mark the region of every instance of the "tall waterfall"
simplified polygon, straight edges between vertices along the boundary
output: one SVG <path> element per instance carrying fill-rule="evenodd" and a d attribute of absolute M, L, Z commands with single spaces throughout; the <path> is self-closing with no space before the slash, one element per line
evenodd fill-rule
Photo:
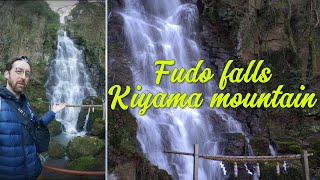
<path fill-rule="evenodd" d="M 202 92 L 206 100 L 211 98 L 211 96 L 215 91 L 216 84 L 212 81 L 204 84 L 198 83 L 170 83 L 169 79 L 164 77 L 159 85 L 155 85 L 155 76 L 154 72 L 160 67 L 154 67 L 154 61 L 159 59 L 168 60 L 175 59 L 175 67 L 188 69 L 195 66 L 199 59 L 201 59 L 201 50 L 196 41 L 197 35 L 196 28 L 198 20 L 198 11 L 196 5 L 189 3 L 183 4 L 178 0 L 125 0 L 125 9 L 120 13 L 124 19 L 124 26 L 128 48 L 130 48 L 134 61 L 132 68 L 135 85 L 141 84 L 142 88 L 140 92 L 157 94 L 157 92 L 176 93 L 178 92 L 190 94 L 194 92 Z M 159 109 L 154 108 L 148 110 L 145 115 L 140 116 L 137 109 L 132 109 L 131 113 L 137 118 L 138 126 L 137 138 L 143 151 L 151 162 L 153 164 L 159 166 L 159 168 L 164 169 L 176 179 L 192 179 L 193 158 L 188 156 L 163 154 L 163 150 L 173 150 L 185 152 L 193 152 L 193 144 L 200 144 L 200 154 L 218 154 L 223 151 L 223 147 L 220 147 L 219 143 L 222 132 L 242 132 L 240 124 L 222 110 L 216 109 L 209 109 L 207 105 L 203 105 L 200 109 L 181 108 Z M 223 179 L 222 171 L 218 162 L 205 160 L 200 160 L 199 169 L 199 179 Z"/>
<path fill-rule="evenodd" d="M 53 59 L 50 65 L 49 76 L 48 80 L 45 85 L 46 89 L 46 93 L 49 100 L 55 103 L 59 103 L 64 102 L 67 104 L 78 105 L 82 105 L 82 100 L 89 96 L 96 96 L 96 92 L 91 85 L 90 80 L 83 63 L 84 56 L 83 51 L 77 48 L 72 40 L 67 36 L 65 31 L 59 30 L 58 33 L 58 38 L 57 49 L 55 53 L 55 59 Z M 77 134 L 76 125 L 78 120 L 78 116 L 80 112 L 81 108 L 65 108 L 61 113 L 57 114 L 56 119 L 62 123 L 64 130 L 68 134 Z"/>

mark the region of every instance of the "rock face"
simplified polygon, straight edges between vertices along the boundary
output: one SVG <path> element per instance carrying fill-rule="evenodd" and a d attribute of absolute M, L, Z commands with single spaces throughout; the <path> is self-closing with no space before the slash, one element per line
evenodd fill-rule
<path fill-rule="evenodd" d="M 292 0 L 285 1 L 248 0 L 234 1 L 226 0 L 210 1 L 203 0 L 196 2 L 199 8 L 200 18 L 200 42 L 204 51 L 204 57 L 210 60 L 211 65 L 220 75 L 225 63 L 229 59 L 234 59 L 234 66 L 240 67 L 247 66 L 248 62 L 253 59 L 264 59 L 267 66 L 271 68 L 273 76 L 271 80 L 266 84 L 252 83 L 246 84 L 242 83 L 238 84 L 231 84 L 223 91 L 232 93 L 237 92 L 245 93 L 262 92 L 269 92 L 275 89 L 279 84 L 284 84 L 286 92 L 302 92 L 299 88 L 301 84 L 307 85 L 305 92 L 316 92 L 316 98 L 319 98 L 319 74 L 320 70 L 319 61 L 319 52 L 314 50 L 320 46 L 319 33 L 319 21 L 318 12 L 320 8 L 320 4 L 309 1 Z M 255 137 L 251 141 L 254 150 L 259 154 L 265 154 L 268 142 L 277 146 L 278 153 L 283 154 L 299 153 L 300 149 L 306 149 L 312 152 L 318 153 L 317 148 L 310 142 L 309 137 L 319 136 L 319 102 L 314 108 L 310 109 L 253 109 L 226 109 L 231 114 L 247 128 L 247 132 Z M 294 169 L 298 169 L 294 166 L 292 172 L 296 172 L 290 177 L 296 179 L 300 178 L 301 172 Z M 313 168 L 319 167 L 319 162 L 314 159 L 311 164 Z M 318 177 L 317 171 L 312 169 L 312 176 Z M 267 172 L 268 167 L 265 167 Z"/>
<path fill-rule="evenodd" d="M 124 21 L 120 14 L 116 11 L 123 7 L 122 1 L 112 1 L 110 7 L 113 8 L 109 11 L 108 20 L 108 26 L 110 27 L 108 30 L 108 52 L 110 52 L 108 55 L 108 62 L 109 66 L 108 73 L 108 83 L 110 88 L 114 84 L 118 84 L 125 88 L 126 84 L 133 88 L 132 73 L 130 67 L 134 65 L 132 58 L 130 55 L 131 52 L 127 46 L 131 46 L 125 43 L 125 39 L 123 32 L 123 27 Z"/>
<path fill-rule="evenodd" d="M 267 156 L 269 151 L 269 145 L 270 143 L 268 138 L 259 136 L 255 136 L 257 137 L 253 137 L 250 139 L 250 143 L 252 147 L 253 151 L 255 155 L 263 156 Z"/>
<path fill-rule="evenodd" d="M 105 7 L 103 3 L 94 3 L 84 2 L 82 3 L 78 3 L 74 9 L 73 8 L 68 18 L 72 17 L 72 19 L 67 23 L 66 28 L 70 36 L 75 42 L 75 43 L 84 47 L 85 49 L 85 65 L 89 71 L 91 82 L 95 88 L 99 97 L 104 96 L 105 84 L 105 20 Z"/>
<path fill-rule="evenodd" d="M 0 16 L 1 14 L 0 23 L 1 28 L 0 35 L 0 69 L 3 70 L 5 63 L 15 57 L 18 57 L 23 55 L 27 56 L 32 63 L 32 78 L 29 82 L 28 87 L 25 93 L 28 97 L 29 101 L 37 115 L 41 115 L 48 110 L 48 105 L 42 101 L 47 101 L 45 92 L 44 83 L 46 82 L 47 68 L 48 63 L 52 56 L 54 51 L 56 36 L 57 31 L 60 25 L 59 22 L 59 15 L 52 11 L 45 1 L 38 1 L 34 2 L 30 1 L 0 1 Z M 5 82 L 3 76 L 0 76 L 0 81 Z"/>
<path fill-rule="evenodd" d="M 0 12 L 1 16 L 0 23 L 1 28 L 0 37 L 0 55 L 1 63 L 18 56 L 24 55 L 28 56 L 33 63 L 43 63 L 47 64 L 53 52 L 52 49 L 55 43 L 56 33 L 59 27 L 59 15 L 54 12 L 49 8 L 48 4 L 44 1 L 30 2 L 32 1 L 0 1 Z"/>
<path fill-rule="evenodd" d="M 227 134 L 222 134 L 222 138 L 225 140 L 221 143 L 222 147 L 224 147 L 223 154 L 228 155 L 240 156 L 245 155 L 246 143 L 245 137 L 243 134 L 239 133 L 225 133 Z"/>
<path fill-rule="evenodd" d="M 103 108 L 99 107 L 96 108 L 92 108 L 88 109 L 86 108 L 82 108 L 79 114 L 79 115 L 76 128 L 77 128 L 77 131 L 82 131 L 85 129 L 84 128 L 86 117 L 88 114 L 89 112 L 89 117 L 86 126 L 86 131 L 90 133 L 91 130 L 94 130 L 92 125 L 96 123 L 96 127 L 97 125 L 99 129 L 102 129 L 100 125 L 104 126 L 102 128 L 105 128 L 105 124 L 102 120 L 103 116 Z M 100 98 L 92 97 L 90 96 L 85 99 L 84 99 L 82 104 L 85 105 L 101 105 L 103 104 L 103 100 Z M 102 132 L 100 132 L 100 137 L 104 139 L 104 132 L 103 135 L 102 137 Z"/>

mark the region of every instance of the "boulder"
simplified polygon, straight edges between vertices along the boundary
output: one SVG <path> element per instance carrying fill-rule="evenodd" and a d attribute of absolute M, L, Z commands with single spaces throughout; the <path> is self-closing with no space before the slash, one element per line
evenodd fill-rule
<path fill-rule="evenodd" d="M 67 168 L 68 166 L 68 169 L 83 171 L 97 171 L 95 170 L 99 169 L 97 161 L 97 160 L 98 159 L 93 156 L 83 156 L 68 163 Z"/>
<path fill-rule="evenodd" d="M 276 141 L 276 144 L 278 152 L 284 154 L 300 154 L 301 152 L 301 147 L 299 143 L 293 140 L 279 140 L 281 141 Z"/>
<path fill-rule="evenodd" d="M 61 123 L 55 120 L 53 120 L 48 126 L 49 131 L 51 136 L 53 137 L 59 135 L 62 131 L 61 127 Z"/>
<path fill-rule="evenodd" d="M 269 139 L 265 138 L 267 137 L 255 136 L 257 137 L 253 137 L 250 139 L 250 143 L 254 153 L 254 155 L 260 156 L 264 156 L 268 155 L 269 147 L 269 143 L 270 145 Z"/>
<path fill-rule="evenodd" d="M 245 147 L 246 143 L 245 136 L 241 133 L 226 133 L 222 135 L 222 137 L 224 140 L 225 141 L 221 142 L 224 148 L 224 155 L 240 156 L 245 154 Z"/>
<path fill-rule="evenodd" d="M 100 153 L 105 147 L 105 143 L 97 137 L 75 137 L 68 143 L 67 148 L 67 154 L 70 160 L 73 160 L 79 158 L 83 156 L 90 156 L 90 155 L 94 156 Z"/>
<path fill-rule="evenodd" d="M 50 141 L 48 152 L 49 156 L 52 158 L 63 158 L 65 155 L 65 147 L 61 144 L 55 141 Z"/>
<path fill-rule="evenodd" d="M 96 118 L 93 123 L 90 131 L 89 134 L 93 136 L 96 136 L 103 139 L 105 138 L 105 121 L 102 120 L 102 118 Z"/>
<path fill-rule="evenodd" d="M 93 121 L 97 118 L 102 118 L 103 114 L 103 109 L 99 107 L 100 108 L 91 108 L 90 110 L 89 117 L 86 128 L 87 131 L 90 131 Z M 83 130 L 87 114 L 88 114 L 88 109 L 86 108 L 82 108 L 79 114 L 78 118 L 77 127 L 76 127 L 78 131 L 82 131 Z M 89 96 L 83 100 L 83 105 L 102 105 L 103 103 L 102 99 L 101 97 L 97 97 Z"/>

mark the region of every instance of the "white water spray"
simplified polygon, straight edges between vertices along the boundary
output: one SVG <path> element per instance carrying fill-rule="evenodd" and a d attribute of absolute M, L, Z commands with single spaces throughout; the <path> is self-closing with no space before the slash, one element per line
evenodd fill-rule
<path fill-rule="evenodd" d="M 149 93 L 156 94 L 159 92 L 165 92 L 169 94 L 178 92 L 190 94 L 194 92 L 202 92 L 205 99 L 209 99 L 214 92 L 216 86 L 213 81 L 204 84 L 170 83 L 169 77 L 163 77 L 160 85 L 155 85 L 155 71 L 159 68 L 154 66 L 154 61 L 160 59 L 168 60 L 175 59 L 175 67 L 188 69 L 194 66 L 201 57 L 201 50 L 195 40 L 197 35 L 196 31 L 196 27 L 198 20 L 198 11 L 196 5 L 192 4 L 183 4 L 178 0 L 167 1 L 163 0 L 125 0 L 125 9 L 120 13 L 124 19 L 124 26 L 126 37 L 127 45 L 130 49 L 135 61 L 132 69 L 134 76 L 135 85 L 140 84 L 144 93 Z M 200 153 L 213 155 L 221 153 L 221 149 L 219 146 L 220 135 L 223 133 L 234 132 L 242 132 L 240 124 L 229 115 L 222 110 L 218 109 L 210 109 L 208 105 L 203 105 L 202 108 L 197 109 L 183 108 L 157 109 L 153 108 L 149 109 L 144 116 L 140 116 L 137 109 L 132 109 L 131 113 L 137 118 L 138 126 L 137 138 L 143 151 L 151 162 L 153 164 L 159 166 L 159 168 L 164 169 L 176 179 L 191 179 L 193 166 L 192 157 L 187 156 L 163 154 L 163 150 L 173 150 L 185 152 L 193 152 L 193 144 L 200 144 Z M 223 174 L 218 161 L 201 160 L 199 163 L 199 179 L 224 179 Z M 168 68 L 169 71 L 174 68 Z"/>
<path fill-rule="evenodd" d="M 67 104 L 78 105 L 82 105 L 82 100 L 89 96 L 96 96 L 96 92 L 91 85 L 90 80 L 83 63 L 84 56 L 83 51 L 77 48 L 72 40 L 67 36 L 65 31 L 59 30 L 58 33 L 58 38 L 57 49 L 55 53 L 55 57 L 52 61 L 50 65 L 49 76 L 48 80 L 45 85 L 47 95 L 49 100 L 55 103 L 59 103 L 64 102 Z M 81 109 L 79 108 L 65 108 L 61 113 L 57 114 L 56 119 L 61 122 L 64 128 L 65 133 L 71 135 L 80 135 L 76 128 L 77 123 L 79 114 Z"/>

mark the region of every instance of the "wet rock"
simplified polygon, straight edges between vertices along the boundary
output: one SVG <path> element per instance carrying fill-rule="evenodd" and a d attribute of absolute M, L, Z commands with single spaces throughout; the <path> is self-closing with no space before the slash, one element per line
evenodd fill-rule
<path fill-rule="evenodd" d="M 117 178 L 118 179 L 134 179 L 138 178 L 136 176 L 136 163 L 134 162 L 129 162 L 122 164 L 118 166 L 117 167 L 113 173 L 114 173 L 114 174 Z"/>
<path fill-rule="evenodd" d="M 222 147 L 224 147 L 223 154 L 225 155 L 240 156 L 245 154 L 245 147 L 246 143 L 245 136 L 241 133 L 226 133 L 221 135 L 224 140 L 225 141 L 221 142 Z"/>
<path fill-rule="evenodd" d="M 90 111 L 89 115 L 89 118 L 86 127 L 86 131 L 90 131 L 93 123 L 96 118 L 102 118 L 103 116 L 103 109 L 100 107 L 96 107 L 98 108 L 90 108 L 90 110 L 88 108 L 82 108 L 79 114 L 76 129 L 77 127 L 77 131 L 83 131 L 84 129 L 84 128 L 86 117 L 89 111 Z M 102 98 L 98 97 L 89 96 L 83 100 L 83 105 L 102 105 L 103 103 Z"/>
<path fill-rule="evenodd" d="M 299 143 L 294 140 L 286 139 L 282 139 L 284 140 L 276 141 L 276 148 L 277 146 L 278 153 L 287 154 L 300 154 L 301 150 L 301 147 Z"/>
<path fill-rule="evenodd" d="M 252 137 L 250 140 L 250 144 L 253 150 L 254 154 L 255 155 L 260 156 L 264 156 L 268 155 L 269 149 L 269 145 L 270 143 L 268 138 L 260 136 L 255 136 L 257 137 Z"/>
<path fill-rule="evenodd" d="M 90 131 L 89 132 L 90 135 L 99 137 L 100 138 L 104 139 L 105 137 L 105 121 L 102 120 L 102 118 L 96 118 L 93 123 Z"/>
<path fill-rule="evenodd" d="M 62 132 L 61 123 L 57 121 L 54 119 L 48 126 L 48 127 L 51 137 L 57 136 L 58 135 Z"/>
<path fill-rule="evenodd" d="M 65 155 L 65 147 L 61 144 L 55 141 L 50 141 L 48 152 L 48 155 L 52 158 L 63 158 Z"/>
<path fill-rule="evenodd" d="M 99 169 L 97 161 L 97 160 L 98 159 L 93 156 L 83 156 L 68 163 L 68 166 L 67 164 L 68 169 L 76 170 L 81 171 L 97 171 L 97 169 Z"/>
<path fill-rule="evenodd" d="M 75 137 L 68 143 L 67 148 L 67 154 L 69 159 L 73 160 L 83 156 L 88 156 L 92 155 L 94 156 L 98 154 L 105 148 L 105 142 L 96 137 Z"/>

